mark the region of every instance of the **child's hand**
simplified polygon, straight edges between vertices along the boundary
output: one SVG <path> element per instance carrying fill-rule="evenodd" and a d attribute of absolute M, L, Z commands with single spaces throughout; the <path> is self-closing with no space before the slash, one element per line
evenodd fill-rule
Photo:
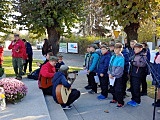
<path fill-rule="evenodd" d="M 100 76 L 103 77 L 105 75 L 101 73 Z"/>
<path fill-rule="evenodd" d="M 110 74 L 109 73 L 109 78 L 113 79 L 113 76 Z"/>
<path fill-rule="evenodd" d="M 88 70 L 87 73 L 90 73 L 90 70 Z"/>

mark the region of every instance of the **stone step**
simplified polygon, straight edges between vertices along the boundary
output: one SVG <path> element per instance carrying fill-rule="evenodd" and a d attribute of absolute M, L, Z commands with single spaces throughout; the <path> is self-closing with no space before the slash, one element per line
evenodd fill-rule
<path fill-rule="evenodd" d="M 25 83 L 28 88 L 28 92 L 26 97 L 23 100 L 23 101 L 16 104 L 7 104 L 7 108 L 3 111 L 0 112 L 0 120 L 51 120 L 47 106 L 45 100 L 44 96 L 41 90 L 38 88 L 37 81 L 25 78 L 22 81 Z"/>
<path fill-rule="evenodd" d="M 61 106 L 54 101 L 52 96 L 45 96 L 46 103 L 47 105 L 51 120 L 68 120 L 68 119 L 64 111 Z"/>

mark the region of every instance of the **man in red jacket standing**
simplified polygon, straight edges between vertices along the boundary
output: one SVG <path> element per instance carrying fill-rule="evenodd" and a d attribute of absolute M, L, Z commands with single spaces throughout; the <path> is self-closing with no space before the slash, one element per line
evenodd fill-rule
<path fill-rule="evenodd" d="M 22 78 L 23 63 L 22 63 L 25 56 L 26 58 L 26 51 L 24 43 L 19 37 L 19 34 L 14 34 L 14 38 L 15 38 L 11 43 L 8 48 L 10 51 L 12 48 L 12 63 L 14 70 L 14 71 L 16 75 L 16 79 L 21 80 Z"/>
<path fill-rule="evenodd" d="M 52 95 L 52 85 L 53 87 L 52 83 L 52 79 L 56 71 L 55 66 L 58 60 L 58 58 L 54 56 L 50 56 L 49 59 L 49 61 L 41 67 L 40 71 L 39 76 L 38 84 L 40 89 L 42 89 L 44 95 Z"/>

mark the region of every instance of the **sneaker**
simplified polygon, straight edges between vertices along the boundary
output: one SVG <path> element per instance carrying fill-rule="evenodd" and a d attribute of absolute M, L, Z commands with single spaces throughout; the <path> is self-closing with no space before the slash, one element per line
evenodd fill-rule
<path fill-rule="evenodd" d="M 140 105 L 141 104 L 139 104 L 132 100 L 133 101 L 129 101 L 127 104 L 131 106 L 136 107 Z"/>
<path fill-rule="evenodd" d="M 156 107 L 160 107 L 160 102 L 155 101 L 157 102 L 156 103 L 152 103 L 152 106 L 156 105 L 154 106 Z"/>
<path fill-rule="evenodd" d="M 72 106 L 66 106 L 61 108 L 64 110 L 72 109 Z"/>
<path fill-rule="evenodd" d="M 127 102 L 128 105 L 130 105 L 135 101 L 130 100 L 132 101 Z"/>
<path fill-rule="evenodd" d="M 147 96 L 147 93 L 145 93 L 141 92 L 140 95 L 143 96 Z"/>
<path fill-rule="evenodd" d="M 86 90 L 92 89 L 92 86 L 88 85 L 84 87 Z"/>
<path fill-rule="evenodd" d="M 98 101 L 99 100 L 103 100 L 107 98 L 107 97 L 101 94 L 102 95 L 97 96 Z"/>
<path fill-rule="evenodd" d="M 87 92 L 90 94 L 95 94 L 96 92 L 92 90 Z"/>
<path fill-rule="evenodd" d="M 117 101 L 116 100 L 112 100 L 112 101 L 109 102 L 111 103 L 117 103 Z"/>
<path fill-rule="evenodd" d="M 119 104 L 115 107 L 120 108 L 124 107 L 124 105 L 123 104 Z"/>

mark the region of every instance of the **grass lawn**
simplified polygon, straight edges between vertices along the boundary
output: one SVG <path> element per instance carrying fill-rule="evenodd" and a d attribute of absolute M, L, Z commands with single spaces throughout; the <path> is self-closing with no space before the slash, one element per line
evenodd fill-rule
<path fill-rule="evenodd" d="M 10 56 L 4 56 L 3 68 L 4 68 L 6 76 L 9 77 L 15 76 L 14 75 L 14 71 L 12 65 L 12 57 Z M 36 62 L 44 63 L 43 62 L 42 60 L 35 60 L 34 58 L 32 65 L 32 67 L 33 71 L 39 67 L 36 65 Z M 83 69 L 79 67 L 75 67 L 69 66 L 70 70 L 69 68 L 69 71 L 73 71 L 79 70 Z"/>

